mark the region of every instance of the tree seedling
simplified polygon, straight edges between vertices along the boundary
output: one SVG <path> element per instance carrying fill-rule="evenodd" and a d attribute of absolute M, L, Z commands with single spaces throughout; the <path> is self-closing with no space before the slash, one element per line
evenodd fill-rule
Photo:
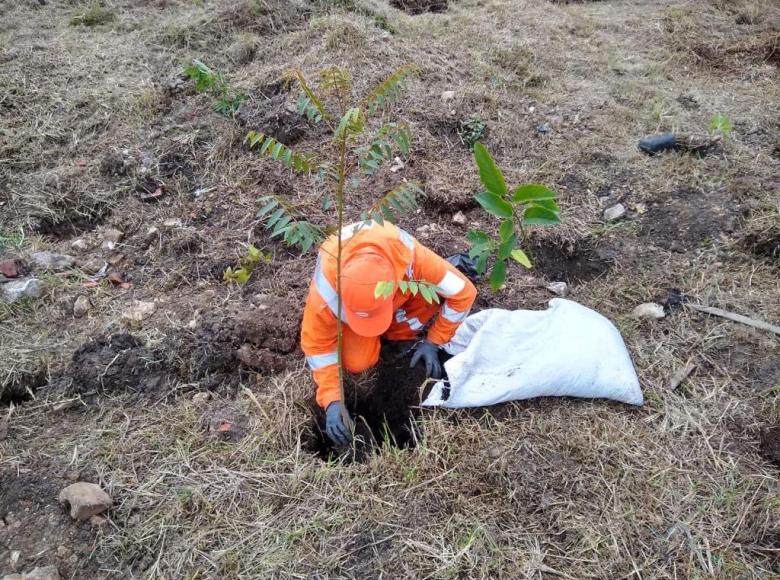
<path fill-rule="evenodd" d="M 269 264 L 272 258 L 271 253 L 264 253 L 254 246 L 250 244 L 247 248 L 247 252 L 241 262 L 241 266 L 235 269 L 229 267 L 224 271 L 223 276 L 224 281 L 230 283 L 235 283 L 241 285 L 246 284 L 250 278 L 256 265 L 262 261 Z"/>
<path fill-rule="evenodd" d="M 486 148 L 480 143 L 474 143 L 474 156 L 484 190 L 475 195 L 475 199 L 485 211 L 501 220 L 496 238 L 481 230 L 476 229 L 469 231 L 467 236 L 472 245 L 468 255 L 476 261 L 477 272 L 481 275 L 485 273 L 488 260 L 491 256 L 495 257 L 489 280 L 491 287 L 496 291 L 505 283 L 507 268 L 507 261 L 511 259 L 528 269 L 532 268 L 527 230 L 529 226 L 540 225 L 552 225 L 560 223 L 559 210 L 556 193 L 541 184 L 522 184 L 510 190 L 500 170 Z"/>
<path fill-rule="evenodd" d="M 241 103 L 246 98 L 243 94 L 227 85 L 220 71 L 211 69 L 202 61 L 195 59 L 190 66 L 186 67 L 183 72 L 186 76 L 195 82 L 195 88 L 197 92 L 210 94 L 215 100 L 213 107 L 215 111 L 231 118 L 235 117 Z"/>

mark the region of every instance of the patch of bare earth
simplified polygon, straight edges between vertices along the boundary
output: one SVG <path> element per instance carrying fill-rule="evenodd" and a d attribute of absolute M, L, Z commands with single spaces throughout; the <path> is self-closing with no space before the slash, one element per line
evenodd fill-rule
<path fill-rule="evenodd" d="M 0 307 L 0 575 L 54 564 L 63 578 L 332 576 L 432 577 L 755 578 L 776 575 L 779 541 L 777 427 L 780 416 L 780 343 L 775 335 L 679 307 L 653 323 L 629 316 L 640 302 L 664 302 L 673 288 L 691 300 L 778 324 L 778 148 L 777 3 L 763 0 L 546 2 L 511 0 L 421 2 L 227 0 L 79 3 L 51 0 L 3 4 L 0 60 L 0 260 L 17 259 L 22 276 L 41 279 L 42 295 Z M 428 196 L 399 224 L 443 256 L 466 250 L 468 229 L 496 227 L 472 201 L 480 186 L 470 153 L 457 134 L 464 121 L 478 116 L 486 125 L 485 141 L 512 182 L 543 182 L 559 191 L 563 224 L 531 232 L 535 269 L 512 267 L 506 288 L 495 294 L 480 280 L 477 307 L 545 308 L 551 282 L 567 282 L 569 296 L 615 320 L 631 352 L 647 401 L 638 410 L 609 402 L 548 399 L 454 412 L 419 408 L 423 377 L 408 368 L 402 347 L 386 348 L 380 368 L 349 381 L 347 395 L 361 444 L 341 455 L 326 444 L 309 374 L 298 347 L 300 318 L 316 256 L 285 248 L 255 217 L 261 195 L 277 194 L 321 224 L 332 221 L 313 186 L 242 145 L 247 129 L 260 130 L 301 151 L 330 152 L 330 133 L 298 116 L 285 72 L 299 66 L 315 85 L 319 69 L 336 64 L 350 68 L 357 95 L 409 61 L 423 71 L 393 115 L 408 120 L 414 136 L 412 156 L 349 197 L 347 219 L 401 179 L 425 182 Z M 675 152 L 649 157 L 636 149 L 639 138 L 659 132 L 706 133 L 715 113 L 731 118 L 731 136 L 704 157 Z M 210 97 L 195 92 L 180 70 L 195 57 L 218 69 L 245 97 L 234 119 L 215 113 Z M 114 499 L 104 525 L 72 521 L 56 495 L 74 479 L 99 483 Z M 269 255 L 245 286 L 225 285 L 222 272 L 239 264 L 250 242 Z M 43 272 L 31 258 L 40 249 L 74 256 L 74 264 L 61 273 Z M 606 221 L 603 211 L 619 202 L 627 210 L 620 220 Z M 686 378 L 672 387 L 671 378 L 689 366 Z"/>

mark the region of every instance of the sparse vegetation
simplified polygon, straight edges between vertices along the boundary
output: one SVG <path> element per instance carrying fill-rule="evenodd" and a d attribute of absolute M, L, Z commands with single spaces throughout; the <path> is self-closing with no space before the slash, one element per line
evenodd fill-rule
<path fill-rule="evenodd" d="M 479 115 L 473 115 L 460 123 L 457 130 L 458 136 L 463 144 L 465 146 L 470 150 L 474 150 L 474 145 L 484 137 L 486 132 L 486 125 Z"/>
<path fill-rule="evenodd" d="M 271 254 L 264 253 L 254 246 L 250 244 L 247 248 L 246 254 L 241 262 L 241 266 L 237 268 L 228 267 L 225 271 L 223 277 L 225 282 L 243 285 L 248 282 L 257 264 L 261 262 L 269 263 L 272 258 Z"/>
<path fill-rule="evenodd" d="M 777 575 L 780 345 L 773 335 L 676 305 L 665 289 L 673 287 L 698 302 L 778 324 L 780 249 L 777 191 L 780 157 L 777 135 L 777 2 L 762 0 L 659 2 L 449 1 L 448 13 L 411 15 L 380 0 L 264 0 L 265 14 L 252 15 L 250 2 L 103 2 L 117 17 L 106 25 L 68 25 L 91 6 L 83 2 L 4 3 L 0 63 L 0 261 L 19 260 L 19 278 L 38 277 L 50 286 L 41 298 L 0 305 L 0 576 L 54 565 L 62 578 L 260 578 L 280 576 L 350 578 L 773 578 Z M 475 308 L 543 309 L 565 281 L 567 297 L 604 314 L 621 330 L 647 401 L 640 409 L 602 401 L 549 398 L 464 410 L 420 408 L 419 380 L 402 353 L 384 352 L 380 367 L 346 382 L 346 395 L 373 430 L 374 451 L 330 456 L 322 441 L 310 377 L 298 348 L 301 312 L 317 256 L 286 243 L 257 213 L 274 195 L 327 236 L 336 219 L 332 176 L 303 172 L 242 142 L 250 128 L 299 153 L 336 164 L 340 110 L 329 96 L 324 116 L 312 101 L 296 112 L 299 82 L 289 83 L 283 71 L 299 66 L 318 100 L 324 98 L 317 72 L 334 65 L 354 72 L 349 105 L 406 62 L 418 62 L 421 80 L 408 83 L 399 102 L 366 117 L 365 131 L 348 145 L 349 173 L 362 179 L 356 189 L 346 180 L 344 218 L 350 224 L 400 184 L 425 183 L 425 198 L 414 192 L 415 209 L 393 210 L 403 228 L 442 257 L 469 250 L 468 231 L 480 229 L 498 244 L 502 220 L 484 211 L 473 195 L 485 188 L 457 132 L 459 122 L 477 112 L 490 128 L 482 139 L 509 184 L 541 183 L 557 194 L 561 223 L 532 229 L 523 249 L 534 267 L 528 271 L 508 260 L 504 288 L 497 293 L 480 277 Z M 708 127 L 715 112 L 733 125 L 727 144 L 705 155 L 643 155 L 636 143 L 657 128 L 715 140 Z M 176 73 L 196 55 L 246 95 L 235 120 L 208 112 L 213 98 Z M 75 478 L 100 484 L 115 500 L 104 524 L 72 521 L 56 495 Z M 406 156 L 391 137 L 392 156 L 367 178 L 360 169 L 381 126 L 395 122 L 414 135 Z M 73 273 L 44 274 L 30 256 L 40 249 L 76 257 Z M 223 282 L 226 267 L 239 270 L 250 243 L 274 260 L 258 263 L 244 285 Z M 668 301 L 663 320 L 637 320 L 630 314 L 637 304 Z M 360 32 L 360 45 L 328 47 L 328 34 L 350 25 Z M 151 317 L 129 324 L 124 315 L 139 301 L 157 305 Z M 627 212 L 620 222 L 604 222 L 604 210 L 620 202 Z M 375 26 L 378 14 L 386 15 L 396 34 Z M 110 230 L 125 232 L 119 244 L 107 244 Z M 222 436 L 232 425 L 242 429 L 232 440 Z M 89 310 L 76 317 L 76 301 Z"/>
<path fill-rule="evenodd" d="M 111 10 L 106 8 L 98 1 L 93 1 L 85 12 L 70 19 L 70 26 L 82 26 L 92 27 L 108 23 L 114 21 L 116 17 L 115 13 Z"/>

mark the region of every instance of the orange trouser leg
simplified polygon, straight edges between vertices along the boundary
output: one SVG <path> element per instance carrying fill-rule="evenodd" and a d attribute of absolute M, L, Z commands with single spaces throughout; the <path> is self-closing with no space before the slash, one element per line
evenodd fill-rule
<path fill-rule="evenodd" d="M 346 324 L 343 328 L 343 361 L 345 370 L 351 373 L 356 374 L 364 371 L 376 365 L 379 359 L 380 349 L 380 341 L 379 337 L 365 337 L 355 334 Z"/>
<path fill-rule="evenodd" d="M 405 303 L 396 311 L 394 320 L 390 327 L 384 336 L 389 340 L 396 341 L 415 340 L 421 332 L 422 329 L 438 311 L 440 307 L 439 304 L 433 303 L 429 304 L 422 296 L 418 294 Z"/>

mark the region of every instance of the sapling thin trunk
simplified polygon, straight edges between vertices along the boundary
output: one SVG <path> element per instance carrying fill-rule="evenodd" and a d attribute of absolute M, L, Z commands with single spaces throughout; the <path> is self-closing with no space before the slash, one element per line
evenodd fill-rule
<path fill-rule="evenodd" d="M 337 354 L 339 389 L 341 404 L 342 421 L 345 426 L 349 427 L 350 421 L 345 399 L 343 359 L 343 339 L 342 316 L 343 307 L 342 300 L 342 281 L 341 277 L 342 257 L 342 237 L 344 202 L 344 187 L 346 176 L 346 142 L 348 135 L 347 131 L 343 131 L 339 141 L 339 155 L 338 178 L 336 190 L 337 220 L 337 258 L 336 262 L 337 306 Z"/>

